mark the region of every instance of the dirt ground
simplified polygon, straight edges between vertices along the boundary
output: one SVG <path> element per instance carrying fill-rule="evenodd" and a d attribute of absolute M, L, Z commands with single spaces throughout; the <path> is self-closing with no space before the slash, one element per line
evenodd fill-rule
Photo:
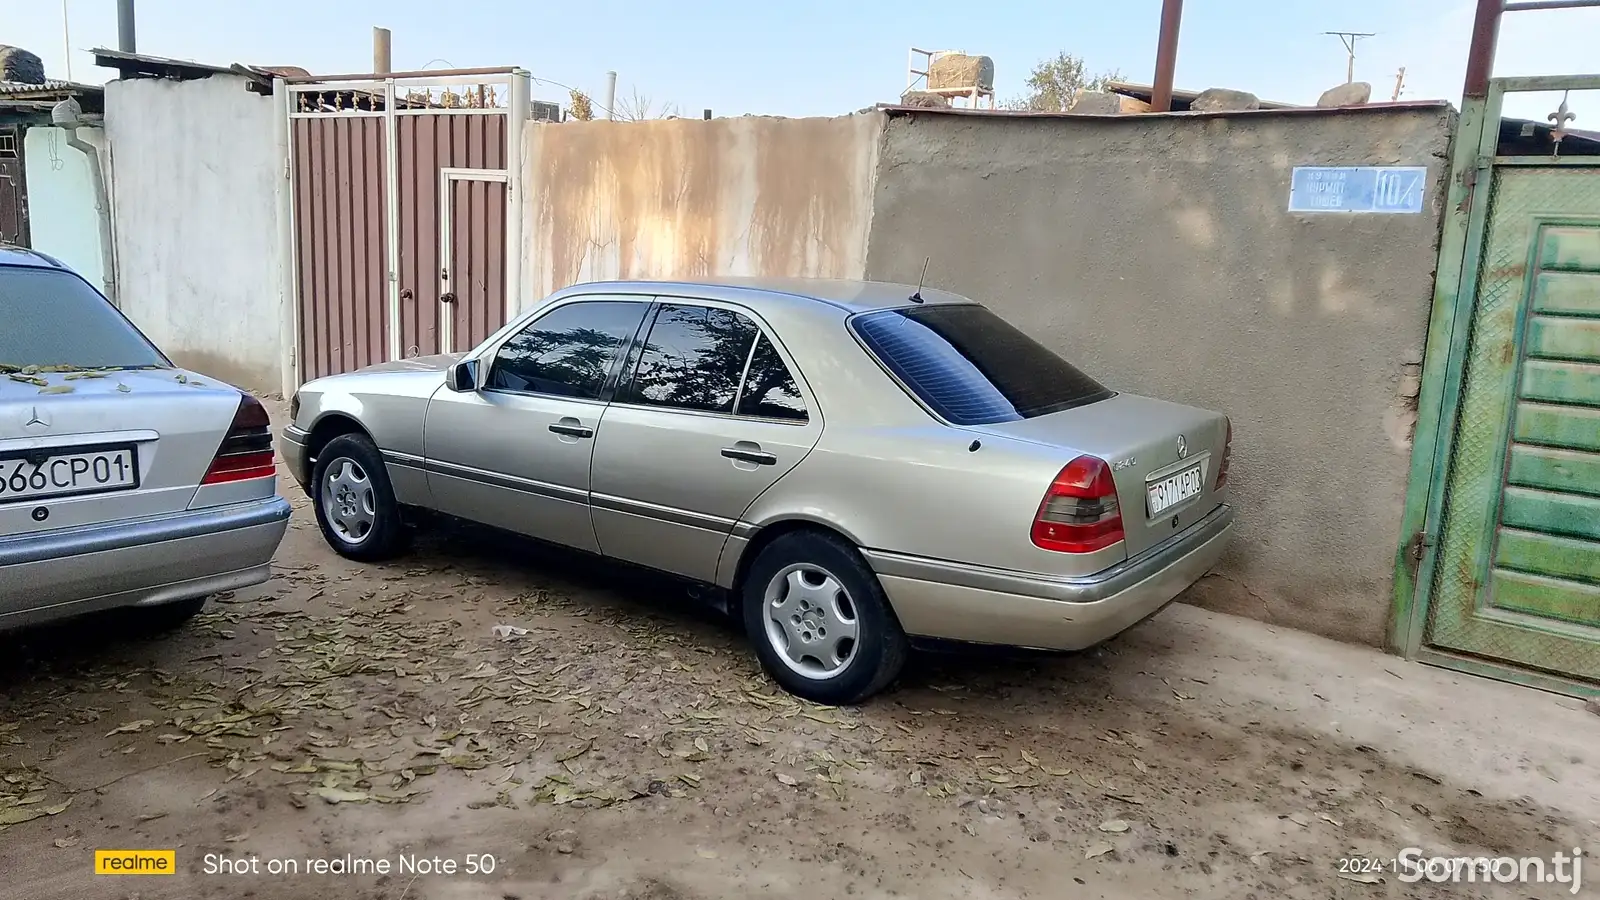
<path fill-rule="evenodd" d="M 739 634 L 664 581 L 468 528 L 428 534 L 407 559 L 380 567 L 351 564 L 325 548 L 298 488 L 284 480 L 297 509 L 272 582 L 219 599 L 190 627 L 160 639 L 132 637 L 115 617 L 0 638 L 0 824 L 0 883 L 0 896 L 35 900 L 113 898 L 634 898 L 869 898 L 1569 896 L 1566 886 L 1426 885 L 1339 871 L 1342 858 L 1391 856 L 1407 845 L 1442 854 L 1546 856 L 1561 848 L 1600 848 L 1600 721 L 1575 701 L 1458 676 L 1179 605 L 1099 650 L 1059 659 L 918 658 L 897 689 L 860 709 L 823 708 L 789 699 L 763 677 Z M 91 876 L 94 849 L 177 848 L 177 878 Z M 389 874 L 312 873 L 315 860 L 356 866 L 387 862 Z M 451 874 L 401 871 L 402 857 L 458 869 Z M 207 874 L 211 857 L 258 871 Z M 529 630 L 507 639 L 492 631 L 502 623 Z M 268 871 L 291 859 L 299 874 Z"/>

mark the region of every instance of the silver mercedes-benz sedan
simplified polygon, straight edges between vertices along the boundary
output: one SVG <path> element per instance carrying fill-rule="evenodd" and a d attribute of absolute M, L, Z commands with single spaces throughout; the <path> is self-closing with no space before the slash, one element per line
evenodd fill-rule
<path fill-rule="evenodd" d="M 1067 651 L 1090 647 L 1154 614 L 1213 566 L 1229 537 L 1234 513 L 1226 492 L 1232 427 L 1222 414 L 1110 390 L 982 306 L 961 296 L 902 284 L 732 279 L 713 283 L 595 282 L 560 290 L 465 355 L 410 359 L 309 382 L 298 392 L 282 446 L 288 465 L 309 493 L 326 540 L 344 556 L 373 561 L 401 551 L 415 507 L 440 512 L 717 586 L 742 618 L 766 670 L 789 691 L 823 703 L 857 703 L 893 681 L 917 637 Z"/>
<path fill-rule="evenodd" d="M 46 255 L 0 246 L 0 575 L 0 630 L 106 609 L 131 606 L 144 626 L 174 627 L 200 611 L 209 595 L 265 581 L 291 512 L 287 501 L 278 496 L 269 418 L 260 401 L 238 390 L 175 366 L 88 282 Z"/>

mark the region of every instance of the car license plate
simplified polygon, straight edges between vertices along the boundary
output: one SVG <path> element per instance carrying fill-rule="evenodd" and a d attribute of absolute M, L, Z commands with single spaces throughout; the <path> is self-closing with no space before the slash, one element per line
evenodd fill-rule
<path fill-rule="evenodd" d="M 1151 484 L 1147 485 L 1149 515 L 1153 517 L 1187 500 L 1199 495 L 1202 490 L 1203 478 L 1201 465 L 1197 465 Z"/>
<path fill-rule="evenodd" d="M 27 456 L 9 455 L 0 459 L 0 504 L 59 497 L 132 489 L 138 485 L 136 458 L 132 447 L 77 452 L 67 448 L 43 457 L 33 454 Z"/>

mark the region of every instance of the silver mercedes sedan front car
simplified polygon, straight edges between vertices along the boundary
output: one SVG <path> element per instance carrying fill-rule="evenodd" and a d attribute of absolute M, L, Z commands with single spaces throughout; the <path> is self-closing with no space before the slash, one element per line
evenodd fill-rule
<path fill-rule="evenodd" d="M 177 626 L 202 609 L 209 595 L 264 582 L 291 515 L 288 502 L 276 494 L 276 470 L 268 412 L 252 395 L 174 365 L 92 286 L 55 260 L 35 252 L 0 246 L 0 608 L 0 631 L 112 608 L 132 608 L 138 621 L 155 628 Z"/>
<path fill-rule="evenodd" d="M 717 586 L 743 620 L 765 669 L 790 692 L 826 704 L 858 703 L 892 682 L 917 638 L 1058 650 L 1090 648 L 1156 613 L 1211 568 L 1229 539 L 1233 517 L 1227 486 L 1232 425 L 1222 414 L 1110 390 L 976 302 L 954 294 L 898 284 L 788 280 L 730 280 L 710 283 L 626 282 L 583 284 L 559 291 L 464 355 L 409 359 L 312 381 L 299 390 L 281 446 L 289 467 L 311 496 L 326 541 L 346 557 L 375 561 L 402 551 L 415 509 L 434 511 Z"/>

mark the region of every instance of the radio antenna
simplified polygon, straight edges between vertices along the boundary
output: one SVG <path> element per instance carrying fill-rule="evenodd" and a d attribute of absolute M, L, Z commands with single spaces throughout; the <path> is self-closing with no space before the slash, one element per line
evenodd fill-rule
<path fill-rule="evenodd" d="M 916 289 L 909 298 L 912 302 L 921 303 L 924 301 L 921 295 L 921 290 L 925 282 L 926 273 L 932 256 L 924 258 L 925 260 Z"/>

